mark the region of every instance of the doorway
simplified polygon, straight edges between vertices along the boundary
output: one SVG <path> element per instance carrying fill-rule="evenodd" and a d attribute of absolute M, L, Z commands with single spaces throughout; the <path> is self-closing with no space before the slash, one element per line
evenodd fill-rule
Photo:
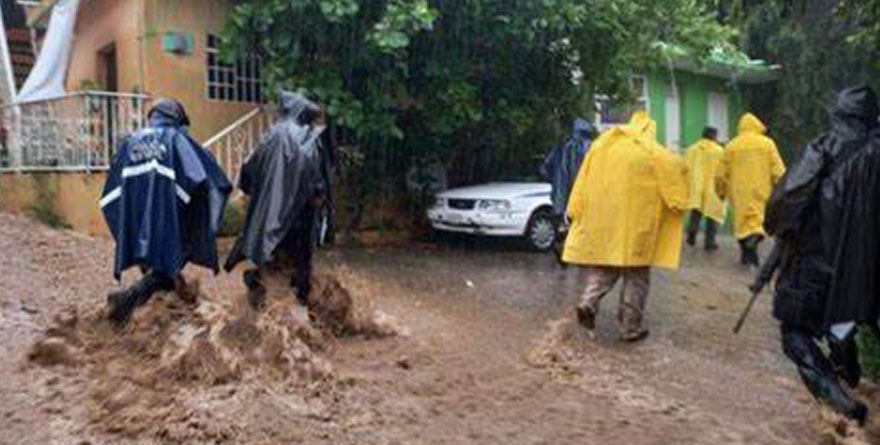
<path fill-rule="evenodd" d="M 103 96 L 89 99 L 97 104 L 98 111 L 101 115 L 99 120 L 103 125 L 103 138 L 102 143 L 104 149 L 102 154 L 107 157 L 106 161 L 112 158 L 116 151 L 117 132 L 119 107 L 123 105 L 117 102 L 122 99 L 111 96 Z M 111 92 L 118 92 L 118 78 L 117 55 L 115 43 L 111 43 L 98 51 L 97 79 L 104 91 Z"/>
<path fill-rule="evenodd" d="M 666 120 L 665 137 L 665 144 L 669 149 L 677 152 L 681 152 L 681 104 L 680 97 L 674 89 L 666 96 L 665 103 L 665 116 Z"/>
<path fill-rule="evenodd" d="M 118 92 L 118 78 L 117 55 L 115 43 L 112 43 L 98 50 L 98 80 L 105 90 L 111 92 Z"/>
<path fill-rule="evenodd" d="M 727 94 L 721 93 L 709 93 L 708 99 L 707 120 L 708 125 L 714 127 L 718 130 L 718 141 L 722 143 L 728 142 L 730 137 L 729 128 L 729 106 Z"/>

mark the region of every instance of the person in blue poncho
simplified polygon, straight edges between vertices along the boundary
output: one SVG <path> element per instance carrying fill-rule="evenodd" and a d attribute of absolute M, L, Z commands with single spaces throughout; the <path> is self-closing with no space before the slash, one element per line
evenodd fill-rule
<path fill-rule="evenodd" d="M 100 203 L 101 208 L 116 244 L 114 276 L 119 281 L 123 272 L 133 266 L 139 266 L 145 275 L 127 290 L 112 292 L 108 295 L 109 319 L 120 325 L 126 324 L 135 309 L 148 301 L 155 292 L 173 290 L 180 279 L 180 271 L 189 262 L 219 271 L 215 239 L 232 186 L 212 155 L 187 134 L 189 120 L 182 105 L 173 99 L 157 99 L 148 114 L 148 126 L 126 137 L 114 157 Z"/>
<path fill-rule="evenodd" d="M 565 144 L 559 145 L 548 154 L 540 168 L 541 175 L 552 184 L 551 197 L 553 214 L 557 227 L 565 229 L 565 215 L 571 190 L 576 177 L 594 139 L 598 136 L 598 132 L 594 125 L 588 121 L 578 117 L 573 123 L 572 134 L 567 140 Z M 556 240 L 554 250 L 558 258 L 561 258 L 561 249 L 565 237 L 563 229 Z"/>

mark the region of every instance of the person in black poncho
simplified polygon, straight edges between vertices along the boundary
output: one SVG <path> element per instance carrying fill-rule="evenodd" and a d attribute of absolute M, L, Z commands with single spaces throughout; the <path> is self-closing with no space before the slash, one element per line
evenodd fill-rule
<path fill-rule="evenodd" d="M 262 282 L 262 269 L 273 261 L 279 248 L 284 249 L 294 262 L 294 271 L 291 282 L 299 302 L 306 305 L 311 287 L 312 258 L 315 242 L 316 214 L 326 193 L 327 182 L 324 177 L 321 160 L 320 137 L 325 128 L 315 125 L 322 113 L 320 108 L 298 93 L 282 92 L 279 101 L 280 120 L 261 138 L 259 147 L 243 165 L 240 180 L 240 189 L 250 197 L 245 225 L 226 262 L 225 269 L 230 272 L 240 261 L 249 260 L 258 267 L 244 271 L 244 280 L 249 290 L 248 300 L 255 308 L 265 304 L 265 288 Z"/>
<path fill-rule="evenodd" d="M 871 88 L 863 86 L 843 90 L 831 111 L 831 129 L 806 147 L 800 160 L 777 185 L 767 209 L 766 230 L 775 238 L 782 257 L 773 308 L 774 316 L 780 320 L 784 352 L 797 366 L 803 381 L 814 396 L 850 418 L 865 422 L 867 407 L 851 396 L 841 384 L 841 379 L 850 387 L 858 386 L 861 376 L 854 336 L 857 326 L 866 326 L 876 331 L 880 317 L 880 230 L 880 133 L 877 96 Z M 830 357 L 826 357 L 817 343 L 825 340 L 829 343 Z"/>

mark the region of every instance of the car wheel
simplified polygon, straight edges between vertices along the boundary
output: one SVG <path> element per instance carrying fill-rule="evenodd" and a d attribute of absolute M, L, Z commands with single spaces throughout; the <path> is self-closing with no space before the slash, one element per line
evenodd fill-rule
<path fill-rule="evenodd" d="M 533 213 L 528 223 L 525 235 L 525 240 L 528 247 L 538 251 L 546 251 L 552 248 L 556 239 L 557 228 L 550 210 L 546 208 L 540 208 Z"/>

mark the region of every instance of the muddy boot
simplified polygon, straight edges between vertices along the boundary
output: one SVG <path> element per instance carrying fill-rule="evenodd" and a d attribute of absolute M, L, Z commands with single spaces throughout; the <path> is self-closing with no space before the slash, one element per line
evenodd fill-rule
<path fill-rule="evenodd" d="M 834 366 L 838 376 L 847 383 L 850 388 L 856 388 L 860 383 L 862 372 L 858 357 L 858 348 L 853 337 L 843 341 L 837 341 L 831 338 L 828 343 L 830 348 L 830 359 Z"/>
<path fill-rule="evenodd" d="M 290 287 L 295 290 L 296 301 L 302 306 L 308 307 L 311 288 L 311 281 L 309 276 L 305 276 L 296 270 L 291 278 Z"/>
<path fill-rule="evenodd" d="M 842 415 L 857 422 L 863 426 L 867 418 L 868 410 L 867 406 L 860 401 L 855 399 L 851 396 L 843 389 L 835 378 L 813 372 L 810 370 L 801 370 L 801 376 L 811 393 L 821 402 L 826 404 Z"/>
<path fill-rule="evenodd" d="M 248 302 L 251 307 L 258 310 L 264 308 L 266 304 L 266 299 L 267 291 L 262 282 L 259 270 L 255 269 L 244 271 L 243 279 L 246 286 L 248 288 L 247 297 Z"/>
<path fill-rule="evenodd" d="M 863 424 L 867 417 L 867 407 L 861 402 L 853 398 L 841 387 L 833 363 L 827 359 L 814 340 L 810 331 L 801 327 L 783 324 L 782 329 L 782 337 L 783 349 L 787 357 L 795 363 L 802 380 L 809 391 L 816 399 L 828 405 L 842 415 Z"/>
<path fill-rule="evenodd" d="M 591 308 L 585 305 L 579 305 L 575 308 L 576 312 L 576 316 L 579 324 L 589 331 L 593 331 L 595 328 L 595 324 L 596 312 Z"/>
<path fill-rule="evenodd" d="M 135 307 L 136 295 L 135 297 L 133 287 L 123 291 L 117 291 L 109 293 L 107 298 L 108 308 L 108 316 L 109 320 L 118 326 L 123 326 L 128 323 Z"/>
<path fill-rule="evenodd" d="M 128 323 L 132 314 L 136 308 L 147 303 L 154 293 L 162 290 L 167 291 L 173 290 L 175 285 L 174 280 L 165 277 L 154 273 L 148 273 L 129 289 L 123 292 L 114 292 L 108 295 L 109 316 L 110 320 L 119 326 L 123 326 Z"/>

